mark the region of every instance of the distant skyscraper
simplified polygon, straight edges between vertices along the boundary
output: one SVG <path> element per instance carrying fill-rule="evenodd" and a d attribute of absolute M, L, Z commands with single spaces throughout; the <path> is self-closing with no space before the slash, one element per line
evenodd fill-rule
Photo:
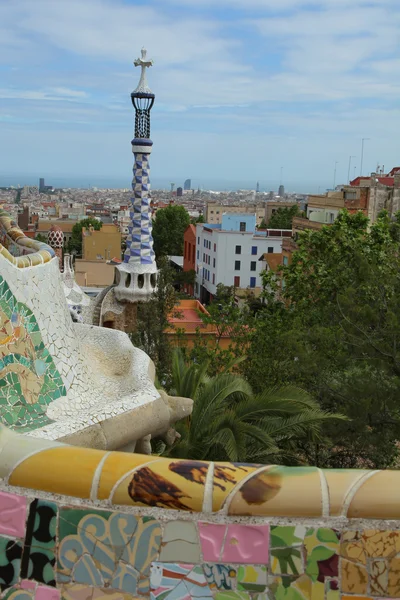
<path fill-rule="evenodd" d="M 260 186 L 258 181 L 256 187 L 256 191 L 258 194 L 260 190 Z"/>
<path fill-rule="evenodd" d="M 182 197 L 183 195 L 183 191 L 182 187 L 178 187 L 177 190 L 177 197 Z"/>
<path fill-rule="evenodd" d="M 39 181 L 39 191 L 42 192 L 44 191 L 45 185 L 45 180 L 44 178 L 40 178 Z"/>
<path fill-rule="evenodd" d="M 184 183 L 184 190 L 190 190 L 191 188 L 191 179 L 186 179 Z"/>
<path fill-rule="evenodd" d="M 284 185 L 281 184 L 279 187 L 278 194 L 281 197 L 283 197 L 285 193 L 285 190 Z"/>

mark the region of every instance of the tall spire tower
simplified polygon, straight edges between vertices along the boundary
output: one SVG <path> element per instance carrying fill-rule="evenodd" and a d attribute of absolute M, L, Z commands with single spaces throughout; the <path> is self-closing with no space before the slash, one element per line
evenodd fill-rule
<path fill-rule="evenodd" d="M 117 285 L 114 289 L 116 298 L 121 301 L 133 302 L 148 300 L 155 289 L 157 284 L 157 269 L 153 247 L 150 205 L 150 172 L 149 159 L 153 143 L 150 138 L 150 112 L 156 98 L 147 84 L 146 70 L 153 65 L 153 61 L 147 59 L 147 51 L 143 48 L 141 52 L 141 57 L 134 61 L 135 67 L 141 67 L 141 74 L 139 82 L 136 88 L 131 94 L 131 98 L 135 111 L 135 136 L 131 143 L 134 160 L 132 190 L 129 232 L 126 242 L 126 249 L 123 262 L 116 267 L 117 273 Z"/>

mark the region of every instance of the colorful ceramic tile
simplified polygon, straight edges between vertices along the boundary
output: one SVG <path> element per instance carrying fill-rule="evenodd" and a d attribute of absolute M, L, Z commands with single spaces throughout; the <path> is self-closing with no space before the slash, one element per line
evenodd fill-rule
<path fill-rule="evenodd" d="M 196 598 L 211 598 L 212 595 L 203 571 L 202 567 L 188 564 L 172 563 L 153 563 L 151 569 L 150 583 L 151 587 L 151 598 L 161 600 L 168 598 L 173 600 Z"/>
<path fill-rule="evenodd" d="M 300 547 L 290 547 L 286 548 L 277 548 L 271 549 L 271 558 L 270 563 L 271 569 L 271 573 L 285 575 L 299 575 L 304 573 L 304 560 L 303 556 L 304 550 Z"/>
<path fill-rule="evenodd" d="M 51 586 L 56 586 L 54 569 L 55 563 L 55 551 L 57 508 L 55 503 L 42 500 L 36 500 L 31 503 L 28 517 L 25 543 L 21 567 L 21 577 L 28 579 L 32 579 L 38 582 Z"/>
<path fill-rule="evenodd" d="M 389 561 L 388 579 L 388 596 L 391 598 L 400 598 L 400 557 L 396 557 Z"/>
<path fill-rule="evenodd" d="M 326 580 L 325 583 L 325 596 L 326 600 L 340 600 L 340 595 L 339 584 L 338 580 Z"/>
<path fill-rule="evenodd" d="M 21 589 L 16 586 L 7 590 L 3 597 L 3 600 L 33 600 L 34 596 L 34 592 L 30 590 Z"/>
<path fill-rule="evenodd" d="M 210 589 L 229 590 L 233 589 L 235 587 L 237 574 L 236 567 L 231 565 L 217 564 L 203 564 L 203 568 L 207 582 L 208 582 Z"/>
<path fill-rule="evenodd" d="M 366 565 L 367 559 L 364 543 L 361 532 L 353 530 L 345 530 L 341 535 L 340 555 L 344 558 L 346 558 L 350 560 L 361 564 Z"/>
<path fill-rule="evenodd" d="M 242 484 L 240 484 L 229 505 L 228 515 L 251 515 L 297 517 L 322 517 L 321 486 L 319 470 L 312 467 L 279 467 L 269 468 L 252 476 Z M 296 498 L 295 503 L 292 498 Z"/>
<path fill-rule="evenodd" d="M 300 577 L 286 576 L 278 577 L 276 576 L 268 577 L 268 594 L 270 599 L 281 600 L 312 600 L 312 588 L 313 584 L 310 578 L 306 575 L 301 575 Z"/>
<path fill-rule="evenodd" d="M 86 585 L 78 584 L 67 584 L 62 586 L 61 587 L 61 594 L 63 600 L 92 600 L 94 588 L 90 586 Z"/>
<path fill-rule="evenodd" d="M 245 565 L 247 566 L 239 566 L 237 573 L 237 587 L 239 591 L 262 592 L 266 589 L 267 581 L 267 568 L 263 566 Z"/>
<path fill-rule="evenodd" d="M 213 503 L 212 508 L 213 512 L 217 512 L 223 508 L 225 500 L 236 486 L 246 477 L 251 473 L 255 473 L 260 467 L 260 465 L 248 465 L 236 463 L 215 463 L 214 466 L 213 489 Z"/>
<path fill-rule="evenodd" d="M 249 593 L 241 591 L 218 591 L 215 596 L 215 600 L 250 600 L 251 597 L 250 597 Z"/>
<path fill-rule="evenodd" d="M 370 593 L 374 596 L 386 596 L 388 593 L 388 565 L 386 560 L 371 559 L 369 569 Z"/>
<path fill-rule="evenodd" d="M 0 321 L 2 325 L 0 333 L 0 421 L 9 428 L 19 431 L 28 431 L 39 428 L 52 422 L 46 414 L 46 407 L 56 399 L 66 395 L 66 388 L 52 357 L 44 345 L 39 327 L 34 315 L 27 305 L 17 301 L 4 278 L 0 275 Z"/>
<path fill-rule="evenodd" d="M 199 522 L 199 532 L 203 557 L 205 561 L 218 562 L 221 558 L 222 549 L 227 526 L 222 524 L 212 524 L 203 522 Z"/>
<path fill-rule="evenodd" d="M 194 522 L 190 521 L 171 521 L 165 524 L 160 555 L 160 561 L 171 562 L 185 562 L 196 563 L 200 562 L 200 545 L 196 526 Z"/>
<path fill-rule="evenodd" d="M 41 490 L 86 499 L 90 498 L 93 477 L 97 468 L 105 453 L 101 451 L 87 448 L 82 453 L 82 448 L 71 446 L 59 446 L 52 448 L 46 449 L 23 460 L 12 472 L 9 479 L 11 485 Z"/>
<path fill-rule="evenodd" d="M 35 593 L 35 600 L 59 600 L 60 598 L 60 590 L 56 589 L 57 588 L 52 588 L 39 585 Z"/>
<path fill-rule="evenodd" d="M 341 592 L 350 593 L 362 595 L 366 595 L 368 587 L 368 573 L 366 568 L 362 565 L 353 563 L 345 559 L 341 559 Z"/>
<path fill-rule="evenodd" d="M 0 536 L 0 587 L 2 591 L 14 585 L 18 581 L 20 570 L 22 551 L 22 543 L 18 541 L 13 540 Z"/>
<path fill-rule="evenodd" d="M 337 531 L 327 528 L 321 528 L 315 529 L 311 528 L 307 532 L 304 540 L 304 544 L 306 549 L 306 574 L 309 575 L 313 582 L 319 582 L 323 583 L 326 577 L 338 577 L 339 555 L 338 555 L 340 546 L 339 535 Z"/>
<path fill-rule="evenodd" d="M 305 526 L 301 526 L 271 526 L 270 540 L 271 542 L 271 548 L 285 548 L 295 546 L 299 546 L 303 544 L 307 529 Z"/>
<path fill-rule="evenodd" d="M 134 505 L 176 509 L 180 510 L 201 512 L 203 506 L 204 488 L 205 480 L 208 468 L 208 463 L 197 461 L 175 460 L 155 461 L 151 464 L 138 469 L 131 475 L 122 481 L 113 494 L 112 501 L 115 505 L 120 503 Z"/>
<path fill-rule="evenodd" d="M 0 534 L 2 534 L 14 537 L 25 537 L 26 513 L 26 509 L 27 501 L 25 497 L 13 494 L 2 492 L 0 492 Z"/>
<path fill-rule="evenodd" d="M 372 530 L 364 530 L 362 534 L 362 538 L 365 550 L 367 556 L 375 558 L 383 558 L 393 556 L 396 552 L 396 543 L 398 536 L 397 531 L 390 531 L 376 530 L 370 529 Z"/>
<path fill-rule="evenodd" d="M 59 549 L 58 553 L 59 569 L 57 576 L 58 581 L 62 583 L 72 582 L 101 587 L 106 586 L 133 594 L 147 594 L 150 587 L 149 575 L 151 562 L 158 556 L 161 540 L 161 528 L 159 523 L 151 517 L 136 518 L 135 516 L 116 512 L 96 511 L 62 508 L 59 517 Z"/>
<path fill-rule="evenodd" d="M 251 563 L 268 564 L 269 560 L 269 525 L 238 525 L 230 524 L 227 528 L 227 532 L 222 555 L 222 562 L 247 564 Z"/>

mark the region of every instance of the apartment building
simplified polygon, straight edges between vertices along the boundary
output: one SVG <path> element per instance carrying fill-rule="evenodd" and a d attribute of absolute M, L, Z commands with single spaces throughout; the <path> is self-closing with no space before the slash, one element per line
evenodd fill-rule
<path fill-rule="evenodd" d="M 229 286 L 234 286 L 237 290 L 250 289 L 259 292 L 262 286 L 261 273 L 265 267 L 263 264 L 264 254 L 269 253 L 281 254 L 283 237 L 291 237 L 291 230 L 270 230 L 256 231 L 256 214 L 223 214 L 221 225 L 201 224 L 196 225 L 196 259 L 195 266 L 196 274 L 195 297 L 206 303 L 212 300 L 219 283 Z"/>

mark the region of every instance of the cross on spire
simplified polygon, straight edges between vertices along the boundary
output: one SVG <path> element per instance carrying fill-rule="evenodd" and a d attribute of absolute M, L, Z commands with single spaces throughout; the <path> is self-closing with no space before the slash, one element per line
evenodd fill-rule
<path fill-rule="evenodd" d="M 141 73 L 140 80 L 136 88 L 133 93 L 137 93 L 152 94 L 151 90 L 148 85 L 147 80 L 146 73 L 146 69 L 153 65 L 153 60 L 147 60 L 147 50 L 143 47 L 141 51 L 141 58 L 137 58 L 133 63 L 135 67 L 140 66 L 141 68 Z"/>

